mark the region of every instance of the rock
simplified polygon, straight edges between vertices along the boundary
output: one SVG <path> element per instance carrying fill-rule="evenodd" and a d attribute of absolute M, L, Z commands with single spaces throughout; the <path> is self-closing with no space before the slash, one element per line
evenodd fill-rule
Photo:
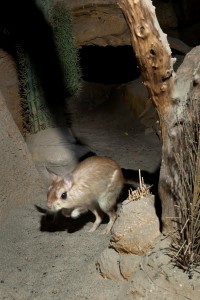
<path fill-rule="evenodd" d="M 120 254 L 119 266 L 121 274 L 122 275 L 124 279 L 126 279 L 130 278 L 137 269 L 139 264 L 141 260 L 141 256 L 130 254 Z"/>
<path fill-rule="evenodd" d="M 119 7 L 116 0 L 95 0 L 95 2 L 90 0 L 78 0 L 76 1 L 72 0 L 64 0 L 67 7 L 71 8 L 73 19 L 73 26 L 75 38 L 75 42 L 78 48 L 82 46 L 94 45 L 101 46 L 114 46 L 131 45 L 130 31 L 121 9 Z M 178 23 L 174 8 L 171 2 L 164 3 L 160 1 L 156 1 L 156 11 L 159 22 L 165 33 L 177 37 L 178 33 Z M 54 4 L 58 0 L 53 0 Z"/>
<path fill-rule="evenodd" d="M 21 112 L 21 99 L 19 93 L 19 87 L 17 73 L 16 63 L 10 54 L 5 51 L 6 50 L 0 49 L 0 88 L 1 92 L 4 97 L 7 106 L 13 118 L 21 133 L 23 133 L 23 128 Z"/>
<path fill-rule="evenodd" d="M 1 180 L 0 199 L 0 223 L 2 223 L 6 218 L 10 210 L 20 207 L 31 201 L 36 197 L 42 193 L 44 187 L 41 182 L 41 178 L 36 169 L 26 144 L 9 111 L 5 103 L 3 96 L 0 91 L 0 176 Z"/>
<path fill-rule="evenodd" d="M 73 18 L 73 25 L 75 37 L 75 42 L 78 47 L 85 45 L 112 46 L 125 45 L 131 45 L 130 37 L 130 33 L 121 9 L 118 6 L 116 0 L 104 0 L 91 1 L 82 1 L 65 0 L 67 6 L 71 9 Z"/>
<path fill-rule="evenodd" d="M 89 152 L 88 148 L 85 146 L 76 144 L 76 141 L 71 132 L 69 128 L 61 127 L 55 128 L 48 128 L 39 132 L 35 134 L 29 135 L 26 140 L 29 149 L 35 162 L 36 166 L 38 170 L 43 176 L 44 180 L 48 178 L 46 170 L 46 167 L 59 175 L 63 175 L 72 171 L 78 162 L 78 160 Z"/>
<path fill-rule="evenodd" d="M 102 277 L 106 279 L 117 280 L 123 280 L 123 278 L 120 272 L 119 265 L 120 256 L 119 255 L 114 249 L 110 248 L 106 248 L 101 254 L 101 255 L 96 264 L 98 270 L 102 276 Z"/>
<path fill-rule="evenodd" d="M 120 280 L 124 279 L 126 280 L 133 276 L 134 272 L 137 272 L 142 258 L 153 245 L 156 238 L 160 235 L 159 226 L 159 222 L 155 212 L 154 203 L 154 196 L 150 195 L 137 201 L 132 201 L 126 204 L 123 204 L 118 217 L 112 229 L 112 233 L 110 247 L 104 250 L 97 262 L 98 269 L 101 275 L 105 278 Z"/>
<path fill-rule="evenodd" d="M 106 248 L 102 253 L 99 258 L 96 264 L 98 270 L 102 277 L 107 279 L 116 280 L 126 280 L 133 275 L 134 271 L 137 270 L 141 257 L 136 255 L 130 254 L 123 254 L 117 253 L 114 249 L 110 248 Z"/>
<path fill-rule="evenodd" d="M 156 240 L 153 248 L 145 255 L 141 259 L 140 265 L 136 267 L 135 271 L 128 281 L 124 283 L 117 297 L 117 300 L 127 299 L 126 300 L 132 299 L 137 300 L 174 299 L 178 299 L 182 300 L 187 299 L 199 299 L 199 285 L 198 274 L 194 275 L 197 276 L 194 280 L 188 280 L 186 272 L 184 272 L 175 266 L 171 261 L 171 256 L 169 256 L 169 246 L 171 242 L 169 239 L 160 235 Z"/>
<path fill-rule="evenodd" d="M 150 195 L 137 201 L 132 201 L 127 204 L 122 204 L 121 211 L 120 209 L 119 215 L 112 229 L 111 245 L 117 252 L 122 253 L 130 253 L 138 255 L 141 255 L 147 252 L 148 249 L 153 245 L 155 238 L 160 235 L 159 226 L 159 221 L 155 211 L 154 202 L 154 196 Z"/>
<path fill-rule="evenodd" d="M 156 121 L 158 120 L 158 116 L 156 110 L 153 105 L 153 104 L 149 98 L 148 93 L 148 92 L 142 81 L 141 77 L 138 78 L 121 86 L 122 91 L 123 99 L 130 109 L 136 118 L 140 119 L 141 124 L 142 124 L 147 127 L 156 127 Z"/>

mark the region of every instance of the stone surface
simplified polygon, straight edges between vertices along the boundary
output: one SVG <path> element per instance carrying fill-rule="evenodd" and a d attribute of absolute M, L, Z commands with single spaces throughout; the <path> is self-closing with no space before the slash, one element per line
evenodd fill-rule
<path fill-rule="evenodd" d="M 38 170 L 44 178 L 44 180 L 48 178 L 46 167 L 59 175 L 63 175 L 72 171 L 78 162 L 78 160 L 89 152 L 88 148 L 85 146 L 76 144 L 76 141 L 71 132 L 69 128 L 65 127 L 57 127 L 55 128 L 48 128 L 37 133 L 27 136 L 26 141 L 31 154 L 34 161 Z"/>
<path fill-rule="evenodd" d="M 96 1 L 70 1 L 66 0 L 66 5 L 72 10 L 75 39 L 76 44 L 79 48 L 84 45 L 112 46 L 123 45 L 130 45 L 130 34 L 126 22 L 120 9 L 117 4 L 117 1 L 110 0 Z"/>
<path fill-rule="evenodd" d="M 142 77 L 140 77 L 130 82 L 126 83 L 122 85 L 118 89 L 121 94 L 122 99 L 125 101 L 133 114 L 136 118 L 140 119 L 141 124 L 142 124 L 147 127 L 151 127 L 155 129 L 156 130 L 158 130 L 157 119 L 158 121 L 158 116 L 156 110 L 153 105 L 149 98 L 147 90 L 142 81 Z"/>
<path fill-rule="evenodd" d="M 120 272 L 119 266 L 120 256 L 114 249 L 110 248 L 106 248 L 101 254 L 96 264 L 98 270 L 103 278 L 107 279 L 116 280 L 123 280 L 123 278 Z"/>
<path fill-rule="evenodd" d="M 43 187 L 41 180 L 33 162 L 25 142 L 16 125 L 11 115 L 6 106 L 5 101 L 1 93 L 0 94 L 0 176 L 1 180 L 0 199 L 0 223 L 4 221 L 6 217 L 10 210 L 15 208 L 21 206 L 30 201 L 40 194 Z"/>
<path fill-rule="evenodd" d="M 19 87 L 17 74 L 16 65 L 12 56 L 2 49 L 0 49 L 0 88 L 1 92 L 4 97 L 7 106 L 12 115 L 13 118 L 21 133 L 23 133 L 23 128 L 20 102 L 21 104 L 21 99 L 19 95 Z"/>
<path fill-rule="evenodd" d="M 141 257 L 137 255 L 129 254 L 122 254 L 117 252 L 112 248 L 106 248 L 101 254 L 97 261 L 96 265 L 98 270 L 102 277 L 106 279 L 117 280 L 126 280 L 132 276 L 135 270 L 136 271 L 137 270 L 140 260 L 141 262 Z"/>
<path fill-rule="evenodd" d="M 128 279 L 129 279 L 138 268 L 139 264 L 141 260 L 141 256 L 130 254 L 120 254 L 120 259 L 119 264 L 120 272 L 123 278 L 127 280 Z"/>
<path fill-rule="evenodd" d="M 98 269 L 100 273 L 104 278 L 121 280 L 123 279 L 128 280 L 136 271 L 137 273 L 142 258 L 153 245 L 156 238 L 160 235 L 159 226 L 159 222 L 155 212 L 154 203 L 154 196 L 150 195 L 137 201 L 132 201 L 126 204 L 122 204 L 121 209 L 112 229 L 112 233 L 110 243 L 110 247 L 104 250 L 100 256 L 97 262 Z"/>
<path fill-rule="evenodd" d="M 76 45 L 80 47 L 84 45 L 112 46 L 127 45 L 131 45 L 130 36 L 130 32 L 123 14 L 118 5 L 116 0 L 97 0 L 93 1 L 89 0 L 80 0 L 76 1 L 72 0 L 64 0 L 67 6 L 71 9 L 73 17 L 73 21 Z M 155 1 L 157 15 L 159 22 L 165 33 L 169 34 L 177 38 L 178 32 L 177 28 L 178 26 L 177 18 L 173 6 L 170 2 L 164 3 L 161 1 Z M 56 3 L 58 0 L 54 0 Z"/>
<path fill-rule="evenodd" d="M 172 264 L 170 254 L 169 256 L 170 239 L 160 235 L 155 241 L 154 246 L 146 255 L 142 257 L 140 263 L 133 274 L 126 283 L 125 282 L 116 299 L 119 300 L 125 299 L 130 300 L 132 299 L 137 300 L 174 299 L 184 300 L 185 299 L 192 299 L 197 300 L 199 297 L 199 283 L 198 274 L 194 274 L 193 280 L 188 280 L 188 274 L 177 268 Z"/>
<path fill-rule="evenodd" d="M 159 221 L 156 215 L 154 205 L 154 196 L 152 195 L 147 197 L 139 199 L 138 201 L 132 201 L 127 204 L 123 204 L 120 210 L 119 215 L 112 229 L 111 244 L 113 248 L 117 251 L 121 253 L 130 253 L 138 255 L 141 255 L 147 252 L 149 248 L 153 245 L 155 238 L 160 235 L 159 226 Z"/>

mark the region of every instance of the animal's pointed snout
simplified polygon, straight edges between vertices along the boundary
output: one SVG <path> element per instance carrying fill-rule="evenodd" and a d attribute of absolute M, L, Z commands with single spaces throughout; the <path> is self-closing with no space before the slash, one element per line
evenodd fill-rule
<path fill-rule="evenodd" d="M 51 209 L 52 207 L 52 203 L 47 202 L 47 207 Z"/>

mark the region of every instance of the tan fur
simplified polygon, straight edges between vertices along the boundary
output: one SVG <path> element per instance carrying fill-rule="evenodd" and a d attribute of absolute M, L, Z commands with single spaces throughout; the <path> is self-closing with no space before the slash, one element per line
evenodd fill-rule
<path fill-rule="evenodd" d="M 102 212 L 106 213 L 110 219 L 104 233 L 109 233 L 116 218 L 115 206 L 117 199 L 122 189 L 124 182 L 123 174 L 119 165 L 109 157 L 93 156 L 88 158 L 79 164 L 78 165 L 71 174 L 61 177 L 55 174 L 52 174 L 53 181 L 51 186 L 49 188 L 47 198 L 47 206 L 53 211 L 57 211 L 63 208 L 63 214 L 67 216 L 71 215 L 72 217 L 76 217 L 89 210 L 94 214 L 96 218 L 95 222 L 90 230 L 92 232 L 99 226 L 102 220 Z M 61 196 L 63 192 L 67 192 L 67 199 L 62 199 Z"/>

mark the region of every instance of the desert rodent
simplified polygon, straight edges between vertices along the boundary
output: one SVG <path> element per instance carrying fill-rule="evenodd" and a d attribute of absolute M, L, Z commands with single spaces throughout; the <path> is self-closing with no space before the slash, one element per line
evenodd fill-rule
<path fill-rule="evenodd" d="M 102 216 L 105 212 L 109 217 L 109 221 L 103 233 L 109 233 L 114 223 L 116 216 L 115 208 L 117 199 L 124 185 L 124 178 L 120 166 L 113 160 L 111 158 L 98 156 L 92 156 L 79 163 L 75 169 L 71 173 L 64 176 L 59 176 L 50 171 L 49 173 L 52 180 L 52 183 L 48 190 L 47 199 L 47 206 L 50 210 L 55 212 L 62 209 L 63 215 L 75 218 L 89 210 L 95 215 L 96 219 L 90 231 L 91 232 L 95 231 L 102 221 Z"/>

